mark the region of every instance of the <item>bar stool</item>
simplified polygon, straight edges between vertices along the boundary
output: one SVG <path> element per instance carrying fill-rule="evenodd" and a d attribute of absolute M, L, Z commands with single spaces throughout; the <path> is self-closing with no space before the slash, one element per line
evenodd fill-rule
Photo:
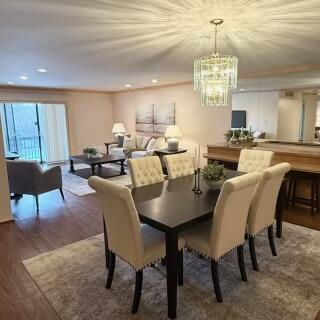
<path fill-rule="evenodd" d="M 310 206 L 310 212 L 313 217 L 315 214 L 315 209 L 318 214 L 320 206 L 319 185 L 319 175 L 315 173 L 308 172 L 304 172 L 292 171 L 290 175 L 289 194 L 290 201 L 292 207 L 297 203 L 299 203 Z M 310 185 L 310 198 L 301 197 L 296 195 L 297 187 L 299 181 L 307 181 Z"/>

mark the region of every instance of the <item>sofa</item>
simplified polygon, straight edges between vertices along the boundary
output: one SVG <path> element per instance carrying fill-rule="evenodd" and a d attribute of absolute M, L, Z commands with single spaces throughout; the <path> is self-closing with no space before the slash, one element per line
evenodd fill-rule
<path fill-rule="evenodd" d="M 155 150 L 163 149 L 168 147 L 164 137 L 160 136 L 144 136 L 132 134 L 129 136 L 124 136 L 123 141 L 119 140 L 118 144 L 112 144 L 108 146 L 108 152 L 110 155 L 123 156 L 130 158 L 139 158 L 154 155 Z M 128 153 L 128 149 L 130 152 Z"/>

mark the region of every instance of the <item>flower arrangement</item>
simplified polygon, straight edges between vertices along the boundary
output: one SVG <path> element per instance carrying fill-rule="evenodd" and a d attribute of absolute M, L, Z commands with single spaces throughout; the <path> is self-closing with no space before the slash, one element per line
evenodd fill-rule
<path fill-rule="evenodd" d="M 98 156 L 99 152 L 98 148 L 95 146 L 91 147 L 87 147 L 83 149 L 83 153 L 87 155 L 90 159 L 90 157 L 94 157 Z"/>
<path fill-rule="evenodd" d="M 219 188 L 223 183 L 223 181 L 227 174 L 227 169 L 223 166 L 225 165 L 221 165 L 217 162 L 213 162 L 212 164 L 207 164 L 202 171 L 202 174 L 203 178 L 207 184 L 210 188 Z"/>
<path fill-rule="evenodd" d="M 229 142 L 232 144 L 251 145 L 252 145 L 254 139 L 253 134 L 251 130 L 237 129 L 231 130 L 231 129 L 224 133 L 224 136 L 227 143 Z"/>

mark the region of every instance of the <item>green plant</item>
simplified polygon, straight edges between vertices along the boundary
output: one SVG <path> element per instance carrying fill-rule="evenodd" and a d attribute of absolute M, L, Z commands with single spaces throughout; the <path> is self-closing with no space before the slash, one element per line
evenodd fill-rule
<path fill-rule="evenodd" d="M 97 155 L 97 149 L 94 147 L 87 147 L 83 149 L 83 153 L 93 155 Z"/>
<path fill-rule="evenodd" d="M 221 165 L 217 162 L 213 162 L 213 163 L 206 166 L 204 168 L 202 172 L 203 178 L 206 181 L 218 181 L 224 179 L 227 173 L 227 169 L 223 166 L 225 165 Z"/>
<path fill-rule="evenodd" d="M 234 133 L 235 138 L 239 139 L 241 131 L 241 129 L 238 129 L 232 130 L 231 129 L 229 130 L 225 133 L 224 134 L 225 139 L 227 142 L 230 141 L 230 140 L 233 135 L 233 131 Z M 254 135 L 251 134 L 253 133 L 248 130 L 243 130 L 244 135 L 249 138 L 250 138 Z"/>

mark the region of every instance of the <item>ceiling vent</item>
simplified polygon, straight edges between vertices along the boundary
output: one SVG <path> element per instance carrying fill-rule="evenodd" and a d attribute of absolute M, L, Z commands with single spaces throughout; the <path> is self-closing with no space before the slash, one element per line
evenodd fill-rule
<path fill-rule="evenodd" d="M 285 91 L 284 96 L 287 97 L 294 97 L 294 92 L 292 91 Z"/>

